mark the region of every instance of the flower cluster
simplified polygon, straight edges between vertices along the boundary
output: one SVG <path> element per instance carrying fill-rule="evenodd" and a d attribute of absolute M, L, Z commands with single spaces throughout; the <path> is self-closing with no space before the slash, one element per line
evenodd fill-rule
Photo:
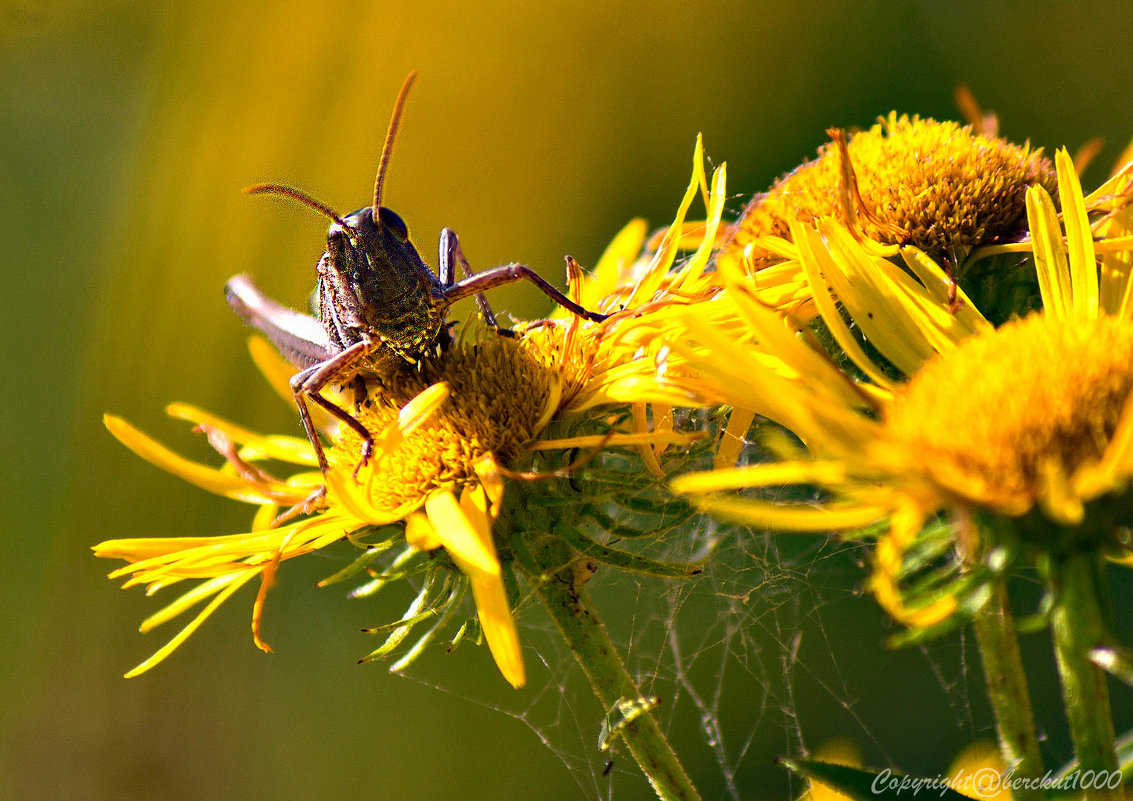
<path fill-rule="evenodd" d="M 563 312 L 518 326 L 511 338 L 471 320 L 450 346 L 411 364 L 361 374 L 337 399 L 361 427 L 321 420 L 329 466 L 323 474 L 310 441 L 260 435 L 182 404 L 169 409 L 204 432 L 225 463 L 216 468 L 178 456 L 117 417 L 105 418 L 112 433 L 143 457 L 207 490 L 258 507 L 250 532 L 217 537 L 125 539 L 101 543 L 95 553 L 129 563 L 112 574 L 154 592 L 186 579 L 199 582 L 143 624 L 146 630 L 203 604 L 193 620 L 130 676 L 159 663 L 242 585 L 259 578 L 252 625 L 256 644 L 265 596 L 282 562 L 346 539 L 359 553 L 332 581 L 363 576 L 358 596 L 399 580 L 413 583 L 417 595 L 401 619 L 373 629 L 387 638 L 367 659 L 400 653 L 393 670 L 415 658 L 442 631 L 483 636 L 504 678 L 518 688 L 526 679 L 515 611 L 529 593 L 570 608 L 556 619 L 603 701 L 611 710 L 637 696 L 629 678 L 600 679 L 611 651 L 581 587 L 598 564 L 677 579 L 696 573 L 713 544 L 699 542 L 695 511 L 764 529 L 837 535 L 873 542 L 869 589 L 913 640 L 974 620 L 990 676 L 994 647 L 1012 638 L 1001 587 L 1011 568 L 1024 564 L 1042 574 L 1081 767 L 1113 772 L 1113 732 L 1100 723 L 1108 701 L 1094 664 L 1133 677 L 1133 660 L 1107 640 L 1103 558 L 1132 564 L 1133 465 L 1133 161 L 1086 195 L 1071 157 L 1007 143 L 986 122 L 965 126 L 894 114 L 852 137 L 832 130 L 832 142 L 724 225 L 725 167 L 707 177 L 698 140 L 691 181 L 672 225 L 649 241 L 641 220 L 625 227 L 586 278 L 568 258 L 571 300 L 611 316 L 593 323 Z M 691 788 L 644 706 L 619 732 L 658 788 Z M 1008 769 L 1041 776 L 1033 732 L 1009 731 L 1030 725 L 1025 687 L 1010 703 L 995 701 Z M 658 562 L 620 543 L 672 533 L 689 541 L 687 562 Z M 255 361 L 285 396 L 291 369 L 261 340 L 252 340 Z M 705 221 L 685 221 L 697 195 L 704 199 Z M 360 463 L 362 427 L 373 438 L 373 454 Z M 571 633 L 572 617 L 592 624 L 591 633 Z M 477 618 L 460 614 L 470 592 Z M 268 471 L 268 462 L 290 466 L 282 477 Z"/>
<path fill-rule="evenodd" d="M 1129 180 L 1111 181 L 1101 194 L 1084 197 L 1070 157 L 1063 151 L 1056 156 L 1062 224 L 1048 189 L 1036 183 L 1025 190 L 1028 239 L 1021 243 L 1037 275 L 1043 310 L 994 327 L 960 289 L 958 308 L 949 309 L 950 279 L 945 269 L 914 244 L 885 247 L 831 217 L 789 224 L 790 239 L 778 239 L 775 252 L 788 257 L 776 267 L 795 271 L 817 313 L 818 326 L 779 314 L 747 271 L 720 264 L 727 291 L 715 301 L 730 304 L 747 337 L 705 322 L 699 314 L 686 314 L 671 346 L 701 372 L 700 394 L 773 420 L 797 437 L 802 447 L 781 441 L 778 461 L 681 477 L 674 488 L 697 497 L 701 508 L 755 525 L 792 530 L 866 532 L 878 538 L 872 584 L 879 601 L 900 620 L 924 627 L 946 619 L 973 584 L 960 563 L 924 582 L 911 600 L 897 586 L 912 561 L 923 566 L 923 552 L 906 561 L 914 544 L 938 549 L 937 527 L 928 525 L 947 509 L 958 524 L 981 512 L 1020 519 L 1036 508 L 1054 525 L 1084 526 L 1086 505 L 1104 498 L 1122 499 L 1133 468 L 1133 316 L 1127 210 L 1105 209 L 1092 221 L 1088 210 Z M 822 502 L 796 505 L 724 494 L 739 488 L 779 487 L 792 484 L 814 486 L 826 493 Z M 1092 229 L 1104 229 L 1108 235 L 1095 246 Z M 956 541 L 975 547 L 961 531 Z"/>

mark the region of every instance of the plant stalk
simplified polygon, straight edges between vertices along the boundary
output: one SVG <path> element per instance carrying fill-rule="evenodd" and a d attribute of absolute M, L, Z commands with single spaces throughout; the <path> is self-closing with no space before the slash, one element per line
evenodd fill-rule
<path fill-rule="evenodd" d="M 982 661 L 989 699 L 995 715 L 999 742 L 1007 776 L 1036 780 L 1042 777 L 1043 769 L 1026 677 L 1024 672 L 1013 619 L 1007 599 L 1003 580 L 997 578 L 991 583 L 992 596 L 972 621 Z M 1019 801 L 1040 801 L 1044 796 L 1037 783 L 1016 790 L 1012 796 Z"/>
<path fill-rule="evenodd" d="M 631 700 L 640 697 L 639 691 L 576 575 L 581 572 L 569 567 L 549 577 L 540 577 L 533 580 L 535 589 L 589 680 L 597 698 L 609 714 L 621 700 Z M 699 801 L 700 797 L 652 713 L 646 711 L 625 722 L 619 734 L 661 801 Z M 584 571 L 580 574 L 588 578 L 590 573 Z"/>
<path fill-rule="evenodd" d="M 1103 610 L 1109 608 L 1109 595 L 1103 558 L 1095 551 L 1072 551 L 1051 564 L 1048 578 L 1054 600 L 1051 616 L 1051 629 L 1063 691 L 1063 701 L 1080 770 L 1112 774 L 1118 767 L 1106 675 L 1089 657 L 1090 651 L 1105 642 L 1107 630 Z"/>

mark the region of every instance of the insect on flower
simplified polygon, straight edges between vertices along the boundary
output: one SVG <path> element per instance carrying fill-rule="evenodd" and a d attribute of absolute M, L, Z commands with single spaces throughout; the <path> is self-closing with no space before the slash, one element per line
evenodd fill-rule
<path fill-rule="evenodd" d="M 292 186 L 264 183 L 246 188 L 245 193 L 283 195 L 302 202 L 333 220 L 327 232 L 327 249 L 318 264 L 316 298 L 318 318 L 296 312 L 264 296 L 247 275 L 236 275 L 225 285 L 229 306 L 250 325 L 264 333 L 299 371 L 290 382 L 304 427 L 325 473 L 329 466 L 307 403 L 311 401 L 357 433 L 363 442 L 356 473 L 369 460 L 375 444 L 372 435 L 350 412 L 320 394 L 324 387 L 344 384 L 368 373 L 382 375 L 384 366 L 400 359 L 413 363 L 448 344 L 447 309 L 457 301 L 475 294 L 484 321 L 498 330 L 495 317 L 482 292 L 503 284 L 527 279 L 564 308 L 589 320 L 600 322 L 608 316 L 582 308 L 524 264 L 512 263 L 473 274 L 455 233 L 446 227 L 441 233 L 437 274 L 433 273 L 410 241 L 407 226 L 397 213 L 381 204 L 383 184 L 404 104 L 416 73 L 411 71 L 399 92 L 379 162 L 372 204 L 343 217 L 329 207 Z M 459 265 L 465 278 L 456 281 L 455 266 Z"/>

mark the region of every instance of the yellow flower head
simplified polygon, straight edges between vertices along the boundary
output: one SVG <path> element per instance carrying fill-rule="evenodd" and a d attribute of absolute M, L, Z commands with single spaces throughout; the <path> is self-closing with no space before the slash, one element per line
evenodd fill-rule
<path fill-rule="evenodd" d="M 1025 214 L 1024 197 L 1028 187 L 1038 185 L 1054 192 L 1054 169 L 1040 151 L 975 132 L 971 126 L 893 114 L 849 138 L 846 151 L 852 163 L 864 212 L 863 233 L 882 244 L 911 244 L 934 256 L 948 256 L 1022 233 Z M 736 225 L 724 254 L 741 253 L 750 244 L 748 257 L 757 263 L 775 256 L 759 246 L 759 238 L 768 236 L 789 237 L 791 221 L 811 222 L 820 217 L 834 217 L 847 225 L 842 158 L 834 142 L 822 146 L 816 159 L 805 163 L 778 181 L 768 193 L 755 196 Z"/>
<path fill-rule="evenodd" d="M 1001 326 L 994 333 L 968 338 L 950 355 L 930 360 L 885 408 L 886 434 L 921 455 L 922 470 L 942 487 L 1008 514 L 1023 514 L 1038 502 L 1059 522 L 1080 522 L 1082 507 L 1068 498 L 1058 484 L 1099 463 L 1110 446 L 1133 386 L 1133 321 L 1106 316 L 1058 321 L 1047 315 L 1033 315 Z"/>
<path fill-rule="evenodd" d="M 958 307 L 957 288 L 994 324 L 1039 307 L 1039 290 L 1032 261 L 1017 254 L 1028 253 L 1025 200 L 1028 189 L 1037 186 L 1052 194 L 1057 191 L 1054 169 L 1041 152 L 997 138 L 993 116 L 967 126 L 892 113 L 873 127 L 849 137 L 837 128 L 829 131 L 833 141 L 822 148 L 819 155 L 780 180 L 768 193 L 756 196 L 724 237 L 716 261 L 718 269 L 746 272 L 761 301 L 806 323 L 819 314 L 792 232 L 798 223 L 813 227 L 821 219 L 837 221 L 872 252 L 895 259 L 902 247 L 911 248 L 940 263 L 949 281 L 949 308 Z M 1089 197 L 1090 210 L 1102 210 L 1113 197 L 1100 190 Z"/>
<path fill-rule="evenodd" d="M 925 627 L 947 619 L 960 601 L 961 578 L 922 581 L 916 598 L 909 600 L 899 583 L 939 543 L 923 532 L 939 532 L 928 524 L 949 511 L 961 523 L 975 513 L 1017 518 L 1034 513 L 1080 540 L 1091 502 L 1103 505 L 1102 521 L 1116 520 L 1111 504 L 1129 504 L 1128 483 L 1133 474 L 1133 307 L 1128 208 L 1093 222 L 1106 236 L 1095 244 L 1086 205 L 1071 159 L 1063 150 L 1057 155 L 1058 189 L 1063 202 L 1062 227 L 1049 192 L 1040 185 L 1026 191 L 1027 218 L 1044 311 L 994 329 L 964 296 L 956 312 L 949 311 L 947 274 L 918 248 L 900 248 L 900 267 L 865 245 L 835 220 L 822 217 L 815 226 L 792 222 L 793 256 L 803 271 L 829 339 L 838 345 L 842 367 L 792 322 L 761 304 L 745 274 L 724 265 L 728 302 L 734 305 L 746 332 L 739 342 L 688 314 L 684 332 L 670 343 L 705 374 L 699 393 L 779 422 L 800 439 L 806 450 L 786 441 L 773 441 L 780 461 L 683 477 L 674 484 L 679 491 L 698 495 L 701 507 L 766 527 L 808 531 L 880 531 L 872 586 L 880 602 L 899 620 Z M 827 493 L 822 503 L 798 505 L 722 495 L 723 490 L 809 484 Z M 969 559 L 987 551 L 968 542 Z M 905 562 L 914 544 L 924 551 Z"/>
<path fill-rule="evenodd" d="M 96 554 L 129 562 L 110 576 L 129 576 L 125 586 L 144 584 L 151 593 L 187 578 L 202 582 L 142 624 L 145 631 L 205 602 L 203 610 L 169 643 L 127 675 L 150 669 L 179 645 L 230 595 L 254 577 L 262 581 L 252 617 L 255 642 L 267 651 L 258 631 L 264 599 L 280 563 L 346 538 L 364 550 L 354 563 L 323 583 L 360 575 L 371 577 L 354 595 L 372 592 L 401 576 L 422 575 L 419 593 L 401 620 L 373 630 L 388 637 L 367 659 L 389 656 L 417 625 L 428 629 L 391 668 L 405 666 L 457 613 L 466 589 L 473 595 L 481 631 L 503 676 L 517 688 L 526 681 L 522 653 L 507 589 L 514 571 L 539 572 L 529 561 L 552 534 L 564 567 L 581 557 L 627 569 L 673 576 L 689 574 L 696 566 L 658 563 L 591 539 L 561 513 L 549 523 L 526 497 L 571 474 L 573 465 L 611 448 L 631 447 L 644 459 L 642 476 L 663 476 L 661 457 L 671 445 L 687 445 L 700 437 L 677 430 L 671 406 L 690 397 L 656 379 L 656 365 L 661 357 L 648 332 L 655 316 L 665 317 L 715 291 L 704 273 L 723 207 L 724 169 L 720 167 L 709 190 L 698 140 L 693 177 L 677 218 L 655 253 L 641 255 L 645 224 L 635 220 L 616 238 L 588 280 L 572 264 L 571 293 L 575 301 L 615 315 L 598 324 L 565 314 L 521 326 L 515 339 L 472 325 L 445 351 L 416 365 L 395 363 L 364 377 L 365 397 L 356 397 L 355 384 L 338 399 L 372 435 L 375 452 L 359 469 L 362 442 L 352 427 L 319 421 L 330 441 L 327 474 L 319 474 L 313 446 L 302 438 L 259 435 L 191 407 L 176 404 L 169 412 L 198 426 L 226 462 L 218 469 L 183 459 L 117 417 L 105 418 L 111 432 L 142 457 L 208 490 L 260 507 L 251 532 L 217 537 L 112 540 L 94 547 Z M 682 240 L 685 213 L 697 193 L 704 195 L 710 214 L 697 253 L 677 270 L 671 269 Z M 290 367 L 261 340 L 252 339 L 253 357 L 281 394 L 289 398 Z M 603 496 L 573 500 L 573 511 L 633 492 L 623 481 L 595 481 Z M 268 460 L 299 468 L 283 479 L 266 470 Z"/>

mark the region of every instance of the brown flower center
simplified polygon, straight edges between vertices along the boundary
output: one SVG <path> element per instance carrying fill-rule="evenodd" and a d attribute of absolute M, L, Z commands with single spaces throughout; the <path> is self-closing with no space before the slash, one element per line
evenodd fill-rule
<path fill-rule="evenodd" d="M 904 232 L 900 239 L 863 218 L 859 221 L 868 236 L 886 244 L 912 244 L 934 256 L 966 253 L 971 248 L 1015 235 L 1024 225 L 1026 188 L 1036 183 L 1055 193 L 1055 173 L 1050 163 L 1039 151 L 975 133 L 967 125 L 894 115 L 849 139 L 848 149 L 864 203 L 877 219 Z M 756 196 L 744 211 L 725 252 L 738 254 L 754 237 L 770 235 L 789 238 L 788 221 L 832 215 L 846 223 L 840 183 L 841 157 L 835 144 L 829 143 L 820 149 L 818 159 L 805 163 L 777 182 L 768 193 Z"/>
<path fill-rule="evenodd" d="M 419 367 L 405 363 L 393 366 L 379 376 L 366 376 L 368 398 L 355 415 L 380 444 L 385 432 L 396 425 L 401 408 L 429 386 L 442 381 L 448 384 L 452 392 L 436 413 L 375 465 L 376 475 L 370 485 L 370 502 L 379 509 L 390 509 L 421 499 L 435 489 L 452 486 L 474 477 L 473 465 L 479 457 L 491 452 L 504 465 L 520 456 L 540 432 L 536 430 L 550 396 L 553 372 L 532 359 L 517 341 L 489 333 L 478 341 L 454 345 L 441 356 L 423 361 Z M 328 455 L 332 469 L 352 472 L 361 452 L 360 438 L 346 426 L 340 426 Z"/>

